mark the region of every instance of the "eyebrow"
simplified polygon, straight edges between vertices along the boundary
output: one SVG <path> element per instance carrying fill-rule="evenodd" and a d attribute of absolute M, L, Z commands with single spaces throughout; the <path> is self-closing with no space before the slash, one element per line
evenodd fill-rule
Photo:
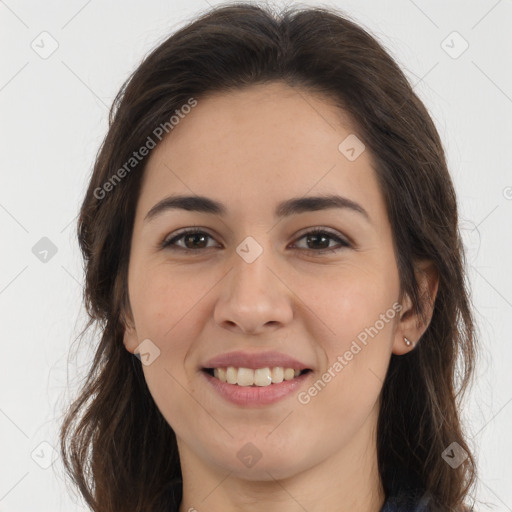
<path fill-rule="evenodd" d="M 292 198 L 284 201 L 278 204 L 275 211 L 275 217 L 280 218 L 288 217 L 292 215 L 307 212 L 323 210 L 334 208 L 350 210 L 359 213 L 371 224 L 370 217 L 366 210 L 359 204 L 347 198 L 337 195 L 323 195 L 321 196 L 312 196 Z M 145 216 L 144 222 L 150 221 L 163 213 L 167 211 L 176 209 L 217 215 L 224 217 L 227 215 L 228 211 L 225 205 L 213 199 L 204 196 L 192 195 L 177 195 L 164 198 L 152 207 Z"/>

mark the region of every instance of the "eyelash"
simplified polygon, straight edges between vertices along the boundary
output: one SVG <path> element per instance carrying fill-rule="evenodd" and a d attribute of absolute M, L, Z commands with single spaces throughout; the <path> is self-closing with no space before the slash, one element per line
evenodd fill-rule
<path fill-rule="evenodd" d="M 329 230 L 322 228 L 314 228 L 300 236 L 297 240 L 304 238 L 309 235 L 316 235 L 321 234 L 326 235 L 340 244 L 340 247 L 317 250 L 313 249 L 301 249 L 309 254 L 313 253 L 316 255 L 328 253 L 334 253 L 344 248 L 348 248 L 352 246 L 349 242 L 343 239 Z M 169 239 L 165 239 L 159 244 L 159 248 L 162 249 L 178 250 L 187 253 L 200 252 L 201 249 L 190 249 L 181 247 L 174 245 L 176 241 L 180 240 L 187 235 L 202 234 L 213 239 L 213 237 L 206 232 L 200 229 L 191 229 L 184 231 Z M 212 249 L 210 247 L 201 250 Z"/>

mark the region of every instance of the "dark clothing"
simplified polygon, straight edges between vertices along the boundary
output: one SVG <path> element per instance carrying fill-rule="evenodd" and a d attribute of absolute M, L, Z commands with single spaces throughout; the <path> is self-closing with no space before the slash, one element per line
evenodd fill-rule
<path fill-rule="evenodd" d="M 384 480 L 387 498 L 383 506 L 379 512 L 435 512 L 430 493 L 424 491 L 418 477 L 411 474 L 405 471 L 401 468 L 396 468 L 392 469 L 388 468 Z"/>
<path fill-rule="evenodd" d="M 407 493 L 403 493 L 388 497 L 380 511 L 381 512 L 433 512 L 433 509 L 428 507 L 432 500 L 428 494 L 418 496 L 417 494 Z"/>

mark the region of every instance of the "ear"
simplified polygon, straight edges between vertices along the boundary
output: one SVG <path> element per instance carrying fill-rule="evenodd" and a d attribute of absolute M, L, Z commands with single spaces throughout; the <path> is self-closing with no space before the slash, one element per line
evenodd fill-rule
<path fill-rule="evenodd" d="M 123 339 L 123 343 L 127 351 L 133 354 L 137 346 L 139 345 L 137 333 L 130 306 L 128 306 L 128 311 L 123 313 L 122 317 L 122 321 L 125 326 L 125 329 Z"/>
<path fill-rule="evenodd" d="M 420 299 L 424 308 L 424 320 L 419 314 L 419 312 L 415 309 L 409 296 L 405 294 L 402 304 L 401 316 L 395 334 L 392 352 L 397 355 L 403 355 L 413 350 L 430 323 L 433 314 L 435 299 L 438 291 L 439 277 L 438 272 L 434 264 L 431 260 L 421 260 L 415 262 L 415 274 L 418 282 Z M 409 346 L 404 341 L 404 337 L 411 341 L 413 345 Z"/>

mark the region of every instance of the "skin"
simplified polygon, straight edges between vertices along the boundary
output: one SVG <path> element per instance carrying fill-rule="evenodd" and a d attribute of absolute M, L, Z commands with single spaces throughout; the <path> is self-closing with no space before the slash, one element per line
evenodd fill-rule
<path fill-rule="evenodd" d="M 404 344 L 404 336 L 416 343 L 428 326 L 417 317 L 407 296 L 400 297 L 399 278 L 392 242 L 392 232 L 368 148 L 353 162 L 338 150 L 339 143 L 355 132 L 348 117 L 325 98 L 277 82 L 201 98 L 196 106 L 150 154 L 138 202 L 131 247 L 128 282 L 131 309 L 124 339 L 126 350 L 137 353 L 140 342 L 149 338 L 161 351 L 150 365 L 143 365 L 144 375 L 156 404 L 176 434 L 183 473 L 183 498 L 179 512 L 194 508 L 199 511 L 345 511 L 378 512 L 385 498 L 377 467 L 376 434 L 380 393 L 392 352 L 399 355 L 415 349 Z M 314 370 L 303 392 L 351 347 L 353 340 L 397 302 L 403 307 L 308 404 L 299 403 L 296 392 L 277 403 L 262 407 L 241 407 L 226 401 L 208 386 L 198 367 L 210 357 L 234 350 L 275 350 L 290 354 Z M 368 212 L 371 222 L 356 212 L 337 208 L 296 214 L 277 222 L 273 214 L 276 204 L 287 198 L 336 193 L 359 203 Z M 170 209 L 147 223 L 143 218 L 158 201 L 171 194 L 205 195 L 226 204 L 229 214 L 224 218 L 212 214 Z M 326 228 L 355 245 L 341 248 L 335 238 L 326 243 L 339 250 L 319 255 L 323 243 L 303 236 L 315 227 Z M 177 249 L 158 248 L 158 244 L 181 229 L 199 226 L 212 238 L 176 241 Z M 428 296 L 436 297 L 438 277 L 429 262 L 418 262 L 420 285 Z M 235 250 L 248 235 L 254 238 L 264 251 L 254 262 L 248 264 Z M 236 453 L 249 441 L 261 452 L 261 459 L 250 468 L 242 464 Z M 178 247 L 188 247 L 194 254 L 182 253 Z"/>

